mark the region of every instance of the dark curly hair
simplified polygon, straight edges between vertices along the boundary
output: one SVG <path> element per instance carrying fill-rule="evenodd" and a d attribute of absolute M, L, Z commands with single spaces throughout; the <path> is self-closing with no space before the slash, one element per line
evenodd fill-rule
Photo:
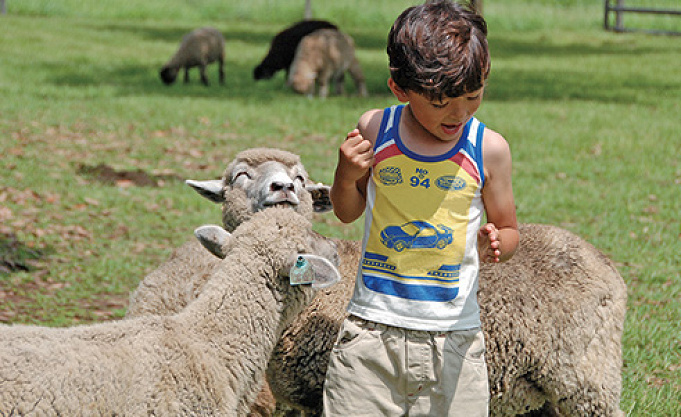
<path fill-rule="evenodd" d="M 441 101 L 446 97 L 458 97 L 482 88 L 490 72 L 490 59 L 487 41 L 487 26 L 485 20 L 468 6 L 457 4 L 450 1 L 436 0 L 406 9 L 396 20 L 389 33 L 387 47 L 391 76 L 395 83 L 404 90 L 422 94 L 431 100 Z"/>

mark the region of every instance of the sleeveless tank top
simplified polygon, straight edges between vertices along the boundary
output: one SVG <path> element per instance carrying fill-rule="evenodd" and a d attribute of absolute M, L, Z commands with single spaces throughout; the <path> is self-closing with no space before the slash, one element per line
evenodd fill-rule
<path fill-rule="evenodd" d="M 368 185 L 362 260 L 359 265 L 355 289 L 348 307 L 349 313 L 371 321 L 415 330 L 436 331 L 464 330 L 480 326 L 480 314 L 477 299 L 479 260 L 477 250 L 477 234 L 484 210 L 481 195 L 484 178 L 482 162 L 482 139 L 484 125 L 473 117 L 468 121 L 457 144 L 446 154 L 435 156 L 420 155 L 408 150 L 401 140 L 398 130 L 404 104 L 385 109 L 378 137 L 374 146 L 374 163 Z"/>

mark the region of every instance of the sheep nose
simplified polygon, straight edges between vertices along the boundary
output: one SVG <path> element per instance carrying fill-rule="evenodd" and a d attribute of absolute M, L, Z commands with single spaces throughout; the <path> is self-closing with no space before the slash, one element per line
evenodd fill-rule
<path fill-rule="evenodd" d="M 295 190 L 294 184 L 292 182 L 286 183 L 277 181 L 270 183 L 270 187 L 271 191 L 283 191 L 294 192 Z"/>

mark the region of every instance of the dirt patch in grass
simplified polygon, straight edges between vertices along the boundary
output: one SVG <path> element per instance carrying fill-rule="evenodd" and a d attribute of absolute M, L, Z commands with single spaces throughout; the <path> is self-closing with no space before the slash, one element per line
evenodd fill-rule
<path fill-rule="evenodd" d="M 12 233 L 8 234 L 0 234 L 0 275 L 7 274 L 18 271 L 29 271 L 34 269 L 35 261 L 43 256 L 43 250 L 30 248 L 25 245 Z"/>
<path fill-rule="evenodd" d="M 90 166 L 81 164 L 78 168 L 77 174 L 89 177 L 98 182 L 109 185 L 124 186 L 161 187 L 168 181 L 181 181 L 180 177 L 175 175 L 152 175 L 140 169 L 136 170 L 117 170 L 106 164 L 99 164 L 95 166 Z"/>
<path fill-rule="evenodd" d="M 12 233 L 0 233 L 0 322 L 6 322 L 10 321 L 18 314 L 22 313 L 17 307 L 25 304 L 31 299 L 25 295 L 29 294 L 33 291 L 40 290 L 45 285 L 39 285 L 40 281 L 40 272 L 36 277 L 34 282 L 22 283 L 18 286 L 10 277 L 12 273 L 19 272 L 23 272 L 34 271 L 40 268 L 39 261 L 45 254 L 45 250 L 32 248 L 29 247 L 18 239 L 16 235 Z"/>

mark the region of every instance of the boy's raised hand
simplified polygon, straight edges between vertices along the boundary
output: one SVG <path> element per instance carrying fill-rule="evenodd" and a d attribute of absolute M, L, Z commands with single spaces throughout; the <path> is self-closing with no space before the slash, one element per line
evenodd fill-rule
<path fill-rule="evenodd" d="M 500 262 L 501 252 L 501 243 L 499 231 L 493 223 L 487 223 L 480 228 L 478 232 L 478 247 L 479 257 L 482 262 L 492 262 L 496 263 Z"/>
<path fill-rule="evenodd" d="M 371 167 L 373 163 L 373 147 L 372 143 L 361 135 L 359 129 L 355 129 L 348 133 L 345 142 L 343 142 L 340 148 L 338 171 L 344 181 L 358 181 L 364 176 Z"/>

